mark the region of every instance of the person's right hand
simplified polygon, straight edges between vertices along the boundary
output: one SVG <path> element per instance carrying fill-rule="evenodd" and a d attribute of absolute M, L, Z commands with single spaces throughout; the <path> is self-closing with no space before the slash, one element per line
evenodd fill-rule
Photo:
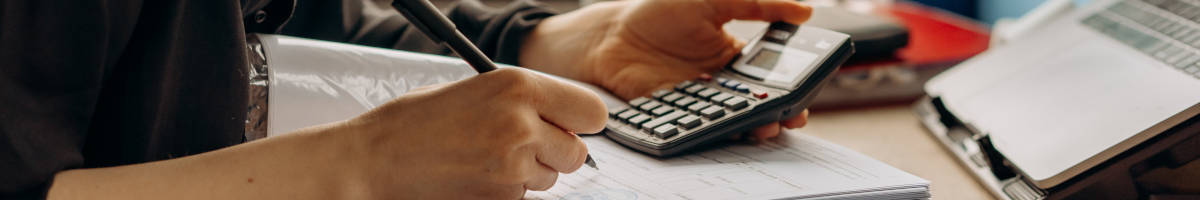
<path fill-rule="evenodd" d="M 582 88 L 522 69 L 506 68 L 487 73 L 458 82 L 415 90 L 345 123 L 352 131 L 343 133 L 362 140 L 361 155 L 364 168 L 347 170 L 361 170 L 371 195 L 383 199 L 407 198 L 416 199 L 514 199 L 522 197 L 526 190 L 546 190 L 555 183 L 558 173 L 569 173 L 579 168 L 585 160 L 587 150 L 584 143 L 576 136 L 567 132 L 592 133 L 602 131 L 607 118 L 604 104 L 596 95 Z"/>

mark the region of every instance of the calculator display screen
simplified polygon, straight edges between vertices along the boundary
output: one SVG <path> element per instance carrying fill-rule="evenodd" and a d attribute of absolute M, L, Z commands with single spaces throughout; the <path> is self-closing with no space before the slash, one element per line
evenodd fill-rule
<path fill-rule="evenodd" d="M 819 55 L 803 50 L 771 43 L 769 44 L 764 44 L 738 65 L 736 65 L 732 68 L 746 75 L 757 78 L 768 84 L 782 88 L 789 88 L 805 77 L 815 67 L 813 63 L 819 59 Z"/>
<path fill-rule="evenodd" d="M 773 69 L 777 62 L 781 54 L 779 51 L 770 49 L 763 49 L 751 58 L 747 63 L 748 65 L 763 69 L 769 71 Z"/>

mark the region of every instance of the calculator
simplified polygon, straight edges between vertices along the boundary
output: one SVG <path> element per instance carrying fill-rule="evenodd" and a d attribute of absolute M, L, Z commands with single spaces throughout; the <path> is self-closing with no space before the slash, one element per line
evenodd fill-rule
<path fill-rule="evenodd" d="M 734 134 L 747 132 L 757 127 L 793 117 L 806 108 L 825 81 L 853 52 L 853 45 L 848 35 L 830 30 L 807 26 L 800 26 L 782 22 L 774 22 L 742 49 L 741 54 L 722 70 L 705 77 L 679 83 L 672 88 L 655 91 L 649 96 L 639 97 L 610 109 L 604 135 L 623 145 L 644 153 L 661 157 L 672 156 L 716 142 L 725 140 Z"/>

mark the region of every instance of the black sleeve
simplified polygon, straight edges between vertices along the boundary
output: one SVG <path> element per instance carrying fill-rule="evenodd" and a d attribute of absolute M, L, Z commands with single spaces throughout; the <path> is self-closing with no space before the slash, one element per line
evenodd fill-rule
<path fill-rule="evenodd" d="M 53 1 L 3 1 L 0 5 L 0 44 L 0 199 L 35 199 L 43 197 L 55 173 L 61 170 L 80 166 L 83 162 L 81 151 L 100 88 L 105 68 L 115 62 L 133 25 L 130 21 L 135 17 L 137 7 L 133 4 L 102 1 L 80 1 L 71 6 L 62 6 L 63 2 Z"/>
<path fill-rule="evenodd" d="M 116 166 L 180 157 L 205 152 L 240 143 L 245 124 L 247 91 L 246 44 L 237 1 L 195 0 L 118 1 L 19 0 L 0 2 L 0 64 L 0 199 L 43 199 L 57 172 L 70 169 Z"/>
<path fill-rule="evenodd" d="M 452 54 L 450 50 L 433 42 L 426 37 L 416 27 L 411 27 L 406 19 L 392 8 L 389 1 L 353 0 L 333 1 L 311 0 L 298 0 L 293 16 L 283 28 L 282 34 L 309 38 L 358 44 L 379 47 L 446 55 Z M 488 56 L 499 63 L 518 64 L 519 51 L 525 35 L 530 31 L 543 19 L 554 15 L 556 13 L 541 4 L 530 0 L 517 0 L 504 7 L 496 9 L 489 8 L 476 0 L 462 0 L 442 11 L 454 22 L 459 30 L 471 40 Z"/>

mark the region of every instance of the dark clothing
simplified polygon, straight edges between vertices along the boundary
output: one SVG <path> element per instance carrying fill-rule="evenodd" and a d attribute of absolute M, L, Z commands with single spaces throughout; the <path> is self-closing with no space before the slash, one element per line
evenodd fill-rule
<path fill-rule="evenodd" d="M 0 199 L 34 199 L 43 197 L 55 173 L 63 170 L 133 164 L 197 154 L 241 143 L 246 113 L 248 77 L 245 38 L 247 32 L 276 32 L 303 37 L 441 54 L 447 54 L 449 50 L 432 43 L 413 28 L 385 2 L 378 3 L 367 0 L 274 0 L 244 0 L 72 1 L 50 0 L 16 0 L 0 2 L 0 167 Z M 446 12 L 459 28 L 488 55 L 499 62 L 516 64 L 522 37 L 542 19 L 551 15 L 550 11 L 532 2 L 522 1 L 500 9 L 489 9 L 474 1 L 463 1 Z"/>

